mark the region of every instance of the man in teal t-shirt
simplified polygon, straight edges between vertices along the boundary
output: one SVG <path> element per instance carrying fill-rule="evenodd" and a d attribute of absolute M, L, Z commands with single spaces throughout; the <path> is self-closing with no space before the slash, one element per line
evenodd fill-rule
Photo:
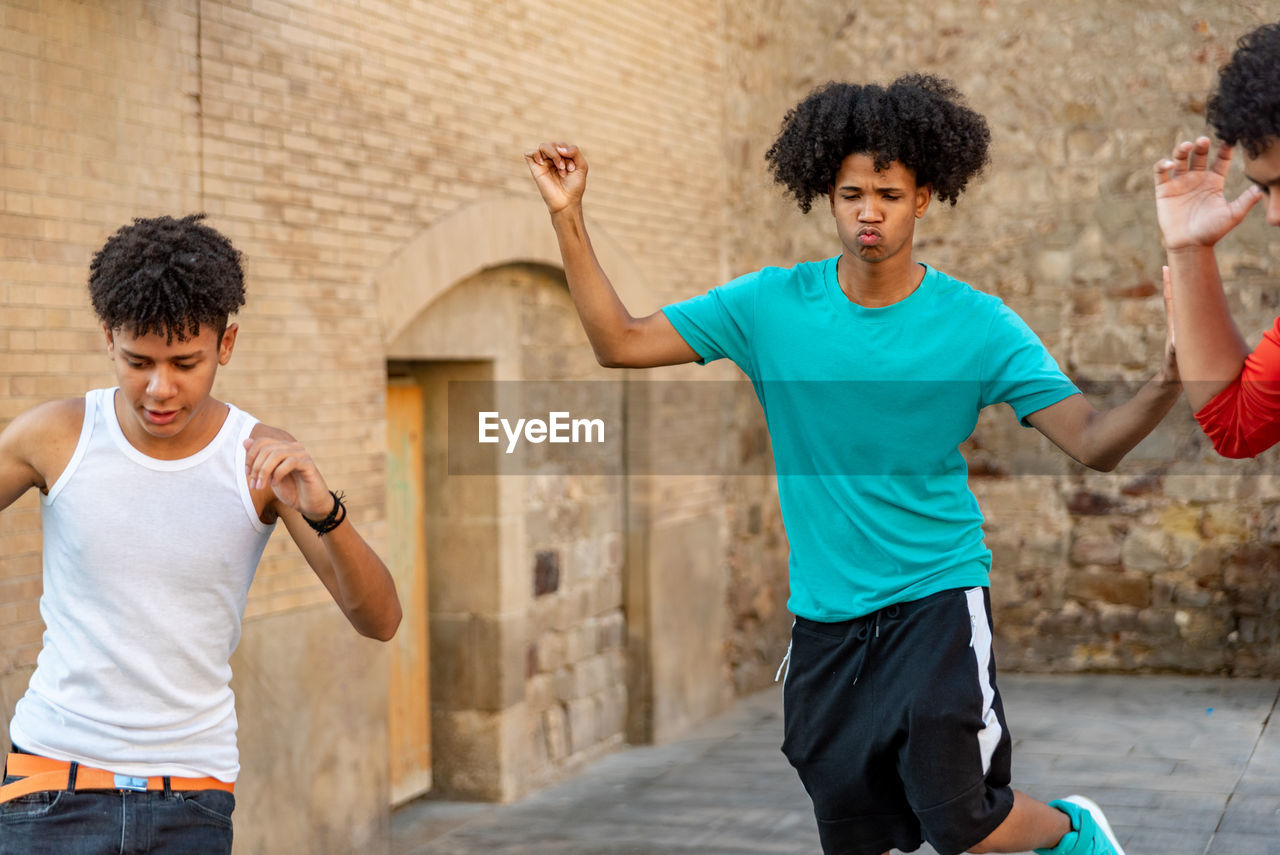
<path fill-rule="evenodd" d="M 1033 332 L 999 300 L 912 259 L 914 225 L 935 197 L 952 203 L 987 162 L 988 126 L 945 80 L 910 74 L 887 86 L 828 83 L 790 110 L 767 157 L 774 176 L 807 212 L 816 198 L 828 200 L 841 250 L 838 256 L 789 268 L 766 268 L 641 319 L 628 314 L 592 251 L 581 206 L 588 164 L 573 145 L 545 143 L 525 156 L 555 226 L 572 298 L 601 365 L 640 368 L 730 358 L 749 376 L 764 409 L 773 444 L 784 521 L 790 544 L 791 609 L 796 617 L 788 658 L 783 749 L 813 800 L 822 846 L 827 855 L 878 855 L 894 847 L 910 852 L 926 840 L 942 855 L 964 852 L 1049 852 L 1055 855 L 1124 855 L 1099 806 L 1078 795 L 1046 804 L 1010 788 L 1010 739 L 995 681 L 988 581 L 990 559 L 959 445 L 972 433 L 981 408 L 1002 401 L 1081 464 L 1108 471 L 1161 420 L 1180 394 L 1171 342 L 1159 374 L 1128 402 L 1101 413 L 1066 378 Z"/>
<path fill-rule="evenodd" d="M 788 269 L 767 268 L 662 311 L 702 361 L 729 357 L 751 378 L 765 412 L 774 450 L 783 515 L 790 544 L 791 612 L 814 621 L 838 621 L 869 614 L 890 604 L 918 599 L 945 589 L 988 585 L 990 554 L 983 541 L 982 516 L 967 483 L 967 469 L 958 447 L 973 431 L 982 407 L 1008 402 L 1020 419 L 1079 393 L 1026 324 L 998 300 L 925 265 L 919 285 L 904 300 L 870 309 L 849 300 L 840 289 L 837 257 Z"/>

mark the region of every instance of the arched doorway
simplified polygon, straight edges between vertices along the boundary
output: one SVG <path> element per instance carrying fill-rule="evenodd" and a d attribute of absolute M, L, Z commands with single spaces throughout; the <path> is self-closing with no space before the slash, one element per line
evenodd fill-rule
<path fill-rule="evenodd" d="M 554 466 L 512 472 L 517 479 L 449 472 L 449 388 L 549 381 L 597 383 L 612 397 L 621 423 L 622 375 L 598 368 L 585 341 L 558 267 L 558 253 L 541 207 L 501 203 L 466 208 L 413 241 L 379 277 L 380 303 L 388 336 L 389 546 L 406 609 L 389 698 L 394 803 L 402 802 L 430 788 L 443 796 L 507 800 L 623 743 L 629 711 L 644 694 L 634 689 L 645 654 L 636 632 L 648 621 L 641 601 L 626 592 L 645 587 L 622 572 L 630 544 L 644 530 L 631 511 L 621 460 L 597 473 L 557 471 Z"/>

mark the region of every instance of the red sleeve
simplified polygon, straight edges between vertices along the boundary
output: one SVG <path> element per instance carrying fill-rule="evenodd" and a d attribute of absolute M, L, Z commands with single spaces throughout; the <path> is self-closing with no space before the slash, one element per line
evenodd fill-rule
<path fill-rule="evenodd" d="M 1273 328 L 1267 331 L 1258 346 L 1247 358 L 1240 376 L 1208 402 L 1196 415 L 1197 420 L 1217 451 L 1224 456 L 1232 458 L 1253 457 L 1280 441 L 1280 317 Z"/>

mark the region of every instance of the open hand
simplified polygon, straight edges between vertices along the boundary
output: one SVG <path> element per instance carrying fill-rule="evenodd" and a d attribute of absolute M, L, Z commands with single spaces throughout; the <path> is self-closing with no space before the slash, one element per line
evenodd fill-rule
<path fill-rule="evenodd" d="M 1231 162 L 1232 152 L 1231 146 L 1221 145 L 1210 161 L 1210 139 L 1201 136 L 1194 143 L 1185 141 L 1174 147 L 1171 158 L 1159 161 L 1154 166 L 1155 193 L 1158 220 L 1167 250 L 1173 251 L 1193 247 L 1211 247 L 1243 220 L 1246 213 L 1262 196 L 1261 190 L 1253 185 L 1233 201 L 1228 201 L 1224 194 L 1225 179 Z"/>
<path fill-rule="evenodd" d="M 584 156 L 578 147 L 567 143 L 554 143 L 544 142 L 536 149 L 525 152 L 524 157 L 541 195 L 549 210 L 553 214 L 580 203 L 585 190 L 588 167 Z"/>

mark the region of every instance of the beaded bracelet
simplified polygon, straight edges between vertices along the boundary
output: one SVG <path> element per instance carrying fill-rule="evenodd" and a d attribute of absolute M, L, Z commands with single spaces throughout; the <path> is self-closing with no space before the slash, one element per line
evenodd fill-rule
<path fill-rule="evenodd" d="M 320 536 L 330 532 L 338 527 L 346 519 L 346 509 L 342 501 L 343 495 L 330 490 L 334 500 L 333 508 L 326 517 L 317 521 L 308 518 L 305 514 L 301 515 L 305 522 Z"/>

